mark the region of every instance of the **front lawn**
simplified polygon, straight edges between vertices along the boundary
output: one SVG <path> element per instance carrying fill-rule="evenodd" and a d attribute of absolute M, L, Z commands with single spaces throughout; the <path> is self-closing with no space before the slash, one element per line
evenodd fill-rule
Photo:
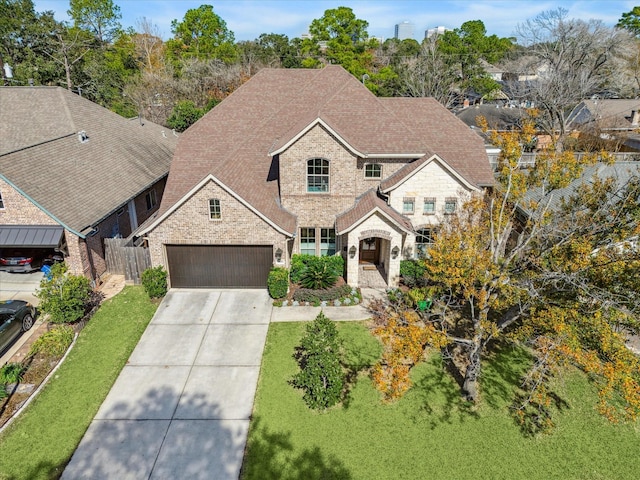
<path fill-rule="evenodd" d="M 141 286 L 127 286 L 121 293 L 104 303 L 81 332 L 74 347 L 63 364 L 31 405 L 0 437 L 0 479 L 47 479 L 59 477 L 103 401 L 152 317 L 157 306 L 151 302 Z"/>
<path fill-rule="evenodd" d="M 321 414 L 309 410 L 302 400 L 302 392 L 293 389 L 287 382 L 298 369 L 292 354 L 302 335 L 305 323 L 278 323 L 270 325 L 243 469 L 243 479 L 427 479 L 579 479 L 602 479 L 621 480 L 638 478 L 640 451 L 640 425 L 612 425 L 595 412 L 596 394 L 582 375 L 574 372 L 562 384 L 562 394 L 568 405 L 557 419 L 557 427 L 551 435 L 534 438 L 525 437 L 508 412 L 513 386 L 528 360 L 521 352 L 501 352 L 484 368 L 483 403 L 475 410 L 460 400 L 459 389 L 448 374 L 444 373 L 438 356 L 433 356 L 428 363 L 418 367 L 413 371 L 414 388 L 396 404 L 384 405 L 367 375 L 361 375 L 344 404 Z M 339 331 L 345 342 L 353 372 L 376 361 L 380 347 L 362 324 L 340 322 Z"/>

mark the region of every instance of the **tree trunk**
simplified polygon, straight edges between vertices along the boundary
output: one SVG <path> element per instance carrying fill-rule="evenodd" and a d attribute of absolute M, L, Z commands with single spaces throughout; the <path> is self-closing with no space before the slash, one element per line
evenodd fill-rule
<path fill-rule="evenodd" d="M 481 371 L 480 352 L 480 345 L 475 345 L 469 353 L 469 364 L 466 370 L 462 390 L 467 400 L 475 403 L 478 399 L 478 380 Z"/>

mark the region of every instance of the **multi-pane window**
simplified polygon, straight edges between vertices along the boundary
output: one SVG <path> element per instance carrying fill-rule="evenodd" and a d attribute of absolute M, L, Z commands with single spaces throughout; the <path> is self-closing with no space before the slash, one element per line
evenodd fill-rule
<path fill-rule="evenodd" d="M 150 210 L 155 207 L 156 203 L 157 203 L 155 190 L 150 190 L 145 196 L 147 210 Z"/>
<path fill-rule="evenodd" d="M 451 214 L 455 213 L 457 205 L 457 199 L 453 197 L 449 197 L 445 199 L 444 212 L 446 214 Z"/>
<path fill-rule="evenodd" d="M 221 213 L 220 200 L 218 199 L 210 199 L 209 202 L 209 215 L 210 219 L 214 220 L 217 219 L 221 219 Z"/>
<path fill-rule="evenodd" d="M 0 209 L 4 209 L 5 207 L 4 202 L 2 197 L 2 193 L 0 191 Z"/>
<path fill-rule="evenodd" d="M 307 160 L 307 192 L 329 192 L 329 160 L 318 158 Z"/>
<path fill-rule="evenodd" d="M 416 241 L 415 239 L 416 247 L 416 254 L 418 258 L 425 258 L 427 251 L 433 243 L 433 231 L 430 229 L 419 229 L 416 233 Z"/>
<path fill-rule="evenodd" d="M 436 208 L 436 199 L 433 197 L 425 197 L 424 199 L 423 210 L 423 214 L 428 215 L 435 214 Z"/>
<path fill-rule="evenodd" d="M 381 170 L 382 168 L 380 164 L 366 164 L 365 167 L 365 178 L 377 179 L 381 178 Z"/>
<path fill-rule="evenodd" d="M 405 197 L 403 200 L 403 214 L 413 214 L 415 209 L 415 198 L 413 197 Z"/>
<path fill-rule="evenodd" d="M 321 235 L 320 248 L 320 256 L 330 256 L 336 254 L 336 240 L 335 229 L 329 228 L 320 228 Z"/>
<path fill-rule="evenodd" d="M 300 230 L 300 253 L 303 254 L 316 255 L 316 247 L 315 228 L 308 228 L 302 227 Z"/>

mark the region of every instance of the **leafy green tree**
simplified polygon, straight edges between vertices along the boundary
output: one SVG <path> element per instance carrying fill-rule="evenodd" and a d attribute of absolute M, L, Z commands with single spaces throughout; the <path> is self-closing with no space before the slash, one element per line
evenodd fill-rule
<path fill-rule="evenodd" d="M 461 27 L 445 33 L 438 37 L 438 47 L 442 53 L 451 57 L 457 64 L 462 80 L 462 87 L 466 89 L 471 88 L 483 95 L 499 87 L 498 83 L 488 78 L 482 65 L 481 60 L 493 63 L 502 59 L 512 46 L 511 40 L 507 38 L 500 38 L 495 35 L 487 36 L 484 23 L 480 20 L 474 20 L 463 23 Z"/>
<path fill-rule="evenodd" d="M 335 324 L 321 312 L 314 321 L 306 325 L 306 332 L 294 356 L 297 360 L 301 370 L 291 380 L 292 385 L 304 391 L 303 399 L 311 409 L 326 409 L 336 404 L 341 400 L 345 382 L 345 375 L 340 363 L 338 334 Z"/>
<path fill-rule="evenodd" d="M 304 39 L 302 43 L 302 51 L 306 58 L 302 61 L 302 65 L 307 68 L 318 68 L 323 62 L 339 64 L 359 79 L 365 74 L 368 74 L 373 61 L 373 51 L 377 46 L 379 42 L 369 38 L 367 30 L 368 22 L 357 18 L 350 7 L 339 7 L 339 8 L 326 10 L 321 18 L 312 20 L 309 31 L 311 38 Z"/>
<path fill-rule="evenodd" d="M 640 6 L 634 6 L 632 10 L 623 14 L 616 25 L 616 27 L 625 29 L 632 33 L 635 37 L 640 37 Z"/>
<path fill-rule="evenodd" d="M 50 278 L 43 278 L 35 295 L 40 299 L 39 309 L 44 313 L 49 314 L 51 323 L 71 323 L 80 320 L 86 312 L 91 300 L 92 289 L 89 281 L 86 277 L 69 274 L 67 267 L 63 262 L 51 266 Z"/>
<path fill-rule="evenodd" d="M 121 28 L 119 21 L 121 18 L 120 7 L 114 4 L 112 0 L 70 0 L 70 8 L 67 12 L 73 20 L 76 27 L 84 29 L 92 33 L 98 41 L 102 44 L 108 43 L 115 38 L 118 32 Z"/>
<path fill-rule="evenodd" d="M 188 9 L 182 21 L 173 20 L 171 26 L 175 37 L 168 42 L 168 47 L 176 58 L 193 57 L 204 59 L 211 59 L 216 58 L 230 64 L 236 57 L 233 32 L 228 29 L 225 21 L 215 13 L 212 5 L 202 5 L 196 9 Z"/>
<path fill-rule="evenodd" d="M 171 115 L 167 120 L 167 125 L 179 132 L 183 132 L 204 115 L 204 111 L 196 106 L 191 100 L 185 100 L 177 103 Z"/>

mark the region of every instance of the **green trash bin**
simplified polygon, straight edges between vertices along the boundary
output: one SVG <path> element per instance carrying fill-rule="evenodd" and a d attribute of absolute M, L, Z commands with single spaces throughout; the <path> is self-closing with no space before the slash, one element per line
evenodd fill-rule
<path fill-rule="evenodd" d="M 432 304 L 432 300 L 430 299 L 426 299 L 417 302 L 418 306 L 418 309 L 421 311 L 429 310 Z"/>

